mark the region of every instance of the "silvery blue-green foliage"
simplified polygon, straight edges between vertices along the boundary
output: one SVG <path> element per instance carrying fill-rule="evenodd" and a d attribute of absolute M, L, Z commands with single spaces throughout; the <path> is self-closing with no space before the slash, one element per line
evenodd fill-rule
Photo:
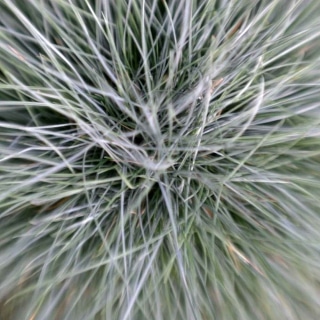
<path fill-rule="evenodd" d="M 37 320 L 74 319 L 166 319 L 320 319 L 320 215 L 320 1 L 305 0 L 0 0 L 0 318 Z"/>

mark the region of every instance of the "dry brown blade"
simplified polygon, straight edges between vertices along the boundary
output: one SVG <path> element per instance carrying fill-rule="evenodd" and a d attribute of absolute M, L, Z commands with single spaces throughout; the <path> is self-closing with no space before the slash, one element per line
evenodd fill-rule
<path fill-rule="evenodd" d="M 221 109 L 217 112 L 216 117 L 219 117 L 221 115 L 222 111 L 222 109 Z"/>
<path fill-rule="evenodd" d="M 113 229 L 113 228 L 115 225 L 117 221 L 117 217 L 115 216 L 113 219 L 113 220 L 110 227 L 108 229 L 106 233 L 104 238 L 105 240 L 106 242 L 107 240 L 107 239 L 110 233 Z M 103 253 L 104 243 L 105 242 L 102 242 L 98 249 L 96 254 L 95 257 L 97 257 L 101 254 Z"/>
<path fill-rule="evenodd" d="M 72 301 L 71 300 L 75 295 L 76 292 L 75 289 L 71 289 L 70 293 L 68 293 L 68 294 L 63 301 L 59 304 L 57 312 L 55 319 L 56 320 L 60 320 L 66 312 L 68 308 Z"/>
<path fill-rule="evenodd" d="M 50 210 L 56 209 L 56 208 L 61 206 L 63 204 L 68 200 L 70 199 L 69 195 L 68 197 L 63 198 L 54 203 L 47 208 L 47 210 L 52 211 Z"/>
<path fill-rule="evenodd" d="M 303 46 L 299 51 L 299 55 L 303 55 L 302 56 L 306 54 L 308 51 L 314 47 L 315 46 L 311 44 L 309 45 Z"/>
<path fill-rule="evenodd" d="M 55 37 L 54 39 L 56 43 L 57 44 L 61 46 L 63 46 L 63 42 L 61 38 L 59 38 Z"/>
<path fill-rule="evenodd" d="M 212 95 L 216 88 L 223 82 L 224 78 L 219 78 L 221 79 L 213 80 L 211 82 L 210 91 L 210 95 Z M 200 101 L 204 98 L 205 94 L 206 93 L 202 93 L 198 98 Z"/>
<path fill-rule="evenodd" d="M 274 255 L 276 254 L 272 255 L 271 259 L 279 265 L 285 268 L 285 269 L 289 269 L 289 267 L 287 263 L 285 261 L 280 255 Z"/>
<path fill-rule="evenodd" d="M 204 206 L 203 209 L 206 214 L 209 218 L 213 218 L 214 216 L 213 212 L 208 206 Z"/>
<path fill-rule="evenodd" d="M 10 46 L 8 46 L 9 50 L 20 60 L 24 62 L 26 61 L 22 54 L 19 52 L 14 48 Z"/>
<path fill-rule="evenodd" d="M 243 22 L 243 20 L 239 20 L 234 26 L 227 34 L 227 39 L 230 39 L 238 30 L 241 26 Z"/>
<path fill-rule="evenodd" d="M 35 320 L 36 318 L 37 312 L 34 312 L 28 320 Z"/>
<path fill-rule="evenodd" d="M 224 78 L 219 78 L 221 79 L 214 80 L 212 81 L 210 90 L 210 94 L 212 94 L 219 85 L 223 82 Z"/>
<path fill-rule="evenodd" d="M 141 216 L 142 215 L 145 213 L 145 208 L 146 210 L 145 206 L 141 211 L 135 210 L 131 210 L 130 213 L 132 215 L 137 215 L 139 212 Z"/>
<path fill-rule="evenodd" d="M 229 241 L 227 244 L 227 247 L 229 252 L 237 267 L 237 263 L 238 259 L 234 259 L 236 255 L 240 260 L 246 264 L 250 265 L 254 270 L 260 274 L 260 275 L 265 276 L 265 274 L 252 262 L 242 253 Z"/>
<path fill-rule="evenodd" d="M 30 264 L 24 269 L 24 270 L 21 275 L 18 281 L 18 283 L 17 285 L 19 290 L 22 290 L 23 285 L 27 282 L 32 275 L 32 270 L 33 272 L 32 268 L 28 268 Z"/>
<path fill-rule="evenodd" d="M 239 258 L 238 260 L 233 249 L 235 247 L 231 244 L 232 243 L 228 241 L 227 244 L 227 248 L 232 260 L 233 261 L 238 272 L 241 270 L 241 266 L 239 262 Z"/>

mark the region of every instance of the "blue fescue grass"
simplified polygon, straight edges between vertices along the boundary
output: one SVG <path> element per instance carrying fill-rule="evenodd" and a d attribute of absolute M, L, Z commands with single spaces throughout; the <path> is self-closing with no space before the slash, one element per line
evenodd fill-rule
<path fill-rule="evenodd" d="M 107 319 L 243 319 L 318 319 L 320 307 L 320 249 L 320 81 L 320 2 L 304 0 L 215 0 L 155 0 L 32 0 L 24 1 L 0 0 L 0 316 L 4 319 Z"/>

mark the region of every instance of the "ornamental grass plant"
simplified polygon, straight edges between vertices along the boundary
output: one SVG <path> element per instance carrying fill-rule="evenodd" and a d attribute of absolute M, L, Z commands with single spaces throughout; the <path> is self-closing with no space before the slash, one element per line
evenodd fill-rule
<path fill-rule="evenodd" d="M 320 0 L 0 0 L 0 319 L 7 320 L 234 320 L 316 320 L 320 317 Z"/>

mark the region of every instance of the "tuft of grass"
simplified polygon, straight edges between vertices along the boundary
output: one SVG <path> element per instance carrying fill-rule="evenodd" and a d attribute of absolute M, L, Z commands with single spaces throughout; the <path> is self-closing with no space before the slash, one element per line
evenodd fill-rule
<path fill-rule="evenodd" d="M 9 320 L 136 319 L 238 319 L 319 319 L 320 315 L 320 81 L 320 2 L 309 0 L 136 0 L 0 0 L 0 318 Z"/>

